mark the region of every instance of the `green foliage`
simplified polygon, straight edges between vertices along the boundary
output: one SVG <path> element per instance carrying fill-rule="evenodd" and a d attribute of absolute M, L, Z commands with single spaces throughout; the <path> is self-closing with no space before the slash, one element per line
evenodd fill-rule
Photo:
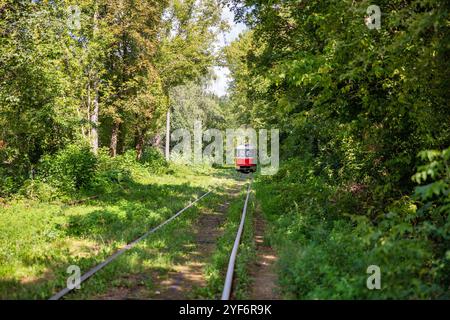
<path fill-rule="evenodd" d="M 144 164 L 146 168 L 152 172 L 160 174 L 163 173 L 167 172 L 168 168 L 168 164 L 163 155 L 160 151 L 154 148 L 147 148 L 144 152 L 140 160 L 139 161 Z"/>
<path fill-rule="evenodd" d="M 101 148 L 98 152 L 97 159 L 98 157 L 97 171 L 95 176 L 95 180 L 93 185 L 93 189 L 100 193 L 110 193 L 117 189 L 122 183 L 131 181 L 132 177 L 131 169 L 137 165 L 135 155 L 130 153 L 112 158 L 110 157 L 108 148 Z"/>
<path fill-rule="evenodd" d="M 416 187 L 415 191 L 418 198 L 424 201 L 430 200 L 435 197 L 444 199 L 444 202 L 448 202 L 450 193 L 449 187 L 450 179 L 450 148 L 442 151 L 429 150 L 420 152 L 419 155 L 422 160 L 428 161 L 426 165 L 419 166 L 418 171 L 413 177 L 413 180 L 420 184 L 425 182 L 430 178 L 433 182 L 424 186 Z M 450 207 L 445 207 L 441 209 L 444 212 L 450 209 Z"/>
<path fill-rule="evenodd" d="M 14 199 L 5 204 L 0 204 L 0 299 L 46 299 L 64 287 L 67 279 L 66 268 L 71 265 L 77 265 L 84 271 L 103 261 L 117 250 L 167 219 L 190 202 L 194 198 L 215 186 L 228 187 L 234 182 L 228 173 L 194 170 L 185 166 L 181 175 L 149 174 L 143 166 L 132 179 L 107 184 L 115 187 L 102 193 L 96 193 L 97 198 L 87 200 L 84 194 L 71 203 L 57 201 L 50 203 L 27 199 Z M 83 289 L 71 294 L 68 299 L 92 299 L 106 293 L 115 287 L 122 287 L 127 284 L 123 276 L 140 274 L 149 275 L 142 280 L 153 290 L 141 292 L 141 298 L 155 297 L 154 290 L 150 285 L 153 279 L 150 275 L 162 277 L 175 267 L 178 262 L 195 249 L 188 245 L 193 238 L 193 227 L 203 205 L 207 208 L 217 206 L 224 200 L 221 192 L 207 198 L 164 227 L 115 261 L 83 284 Z M 128 160 L 119 160 L 129 164 L 136 161 L 131 153 Z M 99 158 L 98 171 L 101 165 L 106 165 Z"/>
<path fill-rule="evenodd" d="M 162 77 L 165 89 L 168 90 L 183 84 L 187 81 L 197 81 L 205 76 L 209 74 L 209 69 L 213 66 L 217 59 L 213 52 L 212 47 L 217 35 L 225 27 L 221 19 L 220 1 L 216 0 L 188 0 L 182 1 L 178 0 L 174 0 L 167 6 L 161 28 L 161 38 L 156 57 L 156 65 Z"/>
<path fill-rule="evenodd" d="M 60 19 L 63 13 L 64 7 L 59 5 L 51 6 L 40 1 L 7 1 L 1 4 L 0 21 L 0 147 L 0 162 L 2 179 L 5 183 L 0 192 L 7 194 L 17 191 L 22 183 L 29 177 L 31 171 L 43 154 L 53 153 L 72 138 L 72 129 L 76 121 L 76 104 L 74 100 L 74 87 L 66 68 L 64 47 L 70 43 L 70 37 L 62 31 L 64 20 Z"/>
<path fill-rule="evenodd" d="M 258 199 L 261 203 L 264 212 L 273 226 L 271 237 L 273 243 L 280 251 L 279 271 L 281 287 L 287 296 L 298 299 L 401 299 L 448 298 L 449 272 L 449 238 L 448 181 L 444 196 L 435 196 L 435 203 L 426 203 L 418 208 L 416 201 L 410 197 L 405 197 L 388 205 L 374 220 L 349 210 L 357 201 L 353 192 L 352 201 L 342 195 L 343 190 L 336 188 L 314 173 L 311 161 L 287 161 L 276 176 L 259 180 L 256 185 Z M 382 291 L 366 289 L 367 267 L 373 264 L 380 266 L 382 275 Z M 429 201 L 428 194 L 419 187 L 416 196 Z M 442 160 L 447 151 L 437 153 L 432 162 L 440 155 L 441 165 L 445 167 Z M 440 177 L 447 179 L 447 171 L 442 171 Z M 425 171 L 429 168 L 429 164 L 420 168 Z M 421 177 L 423 171 L 419 171 L 416 175 Z"/>
<path fill-rule="evenodd" d="M 205 94 L 204 89 L 204 84 L 198 84 L 191 82 L 184 85 L 176 87 L 171 90 L 170 98 L 172 111 L 171 126 L 173 129 L 182 128 L 189 129 L 193 135 L 194 121 L 202 121 L 203 129 L 210 128 L 221 128 L 224 123 L 224 116 L 219 104 L 220 100 L 212 94 Z"/>
<path fill-rule="evenodd" d="M 147 177 L 153 174 L 163 174 L 168 172 L 168 165 L 159 150 L 152 148 L 147 148 L 139 160 L 136 159 L 136 154 L 134 150 L 130 150 L 121 155 L 111 158 L 109 155 L 109 150 L 106 148 L 100 148 L 97 157 L 98 158 L 97 169 L 94 176 L 93 190 L 96 190 L 97 193 L 111 193 L 118 188 L 120 189 L 122 184 L 128 183 L 135 178 L 142 177 Z"/>
<path fill-rule="evenodd" d="M 19 190 L 26 180 L 33 176 L 33 172 L 43 156 L 54 154 L 72 144 L 89 143 L 94 154 L 103 146 L 109 146 L 112 156 L 134 149 L 140 158 L 151 138 L 158 133 L 163 124 L 164 115 L 168 107 L 170 89 L 189 81 L 199 81 L 210 74 L 210 69 L 216 61 L 217 54 L 209 49 L 224 26 L 221 18 L 219 2 L 215 0 L 181 1 L 85 0 L 72 4 L 64 0 L 48 1 L 22 1 L 4 0 L 0 6 L 0 179 L 0 196 L 9 196 Z M 78 5 L 80 13 L 80 29 L 70 29 L 68 22 L 71 18 L 67 10 L 69 5 Z M 27 189 L 36 183 L 27 182 Z M 64 189 L 71 189 L 68 181 Z"/>
<path fill-rule="evenodd" d="M 67 190 L 61 190 L 61 181 L 49 183 L 45 182 L 40 179 L 29 179 L 24 182 L 19 191 L 19 195 L 20 194 L 31 200 L 39 200 L 45 202 L 50 202 L 62 198 L 65 194 L 67 197 Z"/>
<path fill-rule="evenodd" d="M 450 189 L 450 147 L 442 151 L 422 151 L 419 155 L 426 163 L 418 168 L 417 172 L 412 179 L 419 183 L 424 183 L 429 182 L 427 185 L 415 187 L 414 197 L 419 203 L 419 208 L 417 211 L 417 218 L 421 222 L 421 230 L 426 237 L 433 240 L 433 250 L 435 257 L 430 272 L 436 279 L 440 283 L 446 284 L 450 283 Z"/>
<path fill-rule="evenodd" d="M 380 30 L 370 30 L 364 23 L 368 1 L 298 1 L 294 0 L 280 1 L 246 0 L 232 2 L 240 20 L 246 22 L 252 29 L 227 48 L 226 57 L 234 78 L 231 99 L 240 118 L 256 127 L 274 127 L 280 129 L 280 154 L 285 162 L 276 176 L 259 180 L 257 195 L 273 225 L 272 236 L 280 251 L 280 278 L 287 295 L 301 298 L 448 298 L 448 199 L 448 151 L 421 151 L 448 148 L 450 141 L 450 113 L 448 83 L 449 55 L 449 4 L 438 0 L 382 1 L 376 2 L 382 13 Z M 369 291 L 365 286 L 366 268 L 372 264 L 380 265 L 382 272 L 382 290 Z M 421 166 L 415 155 L 420 153 L 429 162 Z M 416 188 L 414 182 L 426 184 Z"/>
<path fill-rule="evenodd" d="M 59 151 L 54 155 L 47 155 L 42 158 L 40 162 L 37 175 L 38 179 L 43 181 L 59 189 L 64 193 L 69 194 L 77 191 L 83 188 L 88 188 L 91 184 L 95 175 L 97 163 L 97 159 L 88 146 L 72 145 L 68 145 L 67 147 Z"/>

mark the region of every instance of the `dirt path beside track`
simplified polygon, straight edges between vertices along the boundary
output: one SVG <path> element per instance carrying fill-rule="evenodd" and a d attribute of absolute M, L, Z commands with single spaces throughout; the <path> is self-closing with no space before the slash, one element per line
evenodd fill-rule
<path fill-rule="evenodd" d="M 277 260 L 276 254 L 273 248 L 264 241 L 264 236 L 266 231 L 267 225 L 260 211 L 257 206 L 254 218 L 254 234 L 256 246 L 256 260 L 254 265 L 251 269 L 251 276 L 253 280 L 252 288 L 249 294 L 249 299 L 254 300 L 277 300 L 281 299 L 277 281 L 277 275 L 275 271 L 275 264 Z"/>

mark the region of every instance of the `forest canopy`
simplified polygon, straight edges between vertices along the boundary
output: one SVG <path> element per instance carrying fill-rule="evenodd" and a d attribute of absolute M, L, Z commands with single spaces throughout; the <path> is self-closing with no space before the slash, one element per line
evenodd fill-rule
<path fill-rule="evenodd" d="M 134 148 L 139 159 L 146 143 L 153 138 L 160 144 L 159 136 L 170 103 L 169 91 L 190 81 L 204 82 L 211 74 L 211 69 L 218 59 L 213 47 L 217 34 L 226 27 L 221 15 L 221 5 L 217 0 L 159 1 L 154 0 L 138 1 L 119 0 L 115 1 L 90 0 L 80 1 L 75 5 L 70 1 L 6 1 L 0 1 L 0 107 L 0 180 L 0 195 L 17 191 L 26 179 L 30 177 L 43 156 L 55 153 L 70 144 L 88 144 L 95 155 L 99 147 L 107 147 L 112 157 Z"/>

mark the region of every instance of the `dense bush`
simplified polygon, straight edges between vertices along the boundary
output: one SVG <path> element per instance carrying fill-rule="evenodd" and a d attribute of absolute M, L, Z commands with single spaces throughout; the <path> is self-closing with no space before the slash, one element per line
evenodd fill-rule
<path fill-rule="evenodd" d="M 362 190 L 354 189 L 346 190 L 339 186 L 339 181 L 328 181 L 315 173 L 314 167 L 310 161 L 287 161 L 277 175 L 260 180 L 257 184 L 257 194 L 263 208 L 273 227 L 271 239 L 280 251 L 280 281 L 285 294 L 294 298 L 324 299 L 381 298 L 448 298 L 450 256 L 449 189 L 450 173 L 448 168 L 449 152 L 449 148 L 443 152 L 424 152 L 420 154 L 430 162 L 420 167 L 414 179 L 419 182 L 429 179 L 429 184 L 417 187 L 414 195 L 404 197 L 376 210 L 376 214 L 365 215 L 357 211 L 358 195 Z M 381 269 L 382 290 L 368 290 L 366 286 L 367 268 L 371 265 L 378 265 Z"/>
<path fill-rule="evenodd" d="M 93 184 L 93 189 L 97 192 L 110 192 L 123 182 L 131 181 L 132 177 L 131 166 L 135 164 L 135 161 L 129 156 L 120 155 L 113 158 L 109 156 L 109 149 L 105 147 L 98 150 L 97 161 L 97 169 Z"/>
<path fill-rule="evenodd" d="M 123 182 L 129 182 L 135 177 L 145 174 L 152 174 L 169 172 L 168 165 L 159 151 L 152 148 L 145 149 L 140 160 L 136 160 L 136 151 L 130 150 L 115 157 L 110 157 L 108 147 L 100 148 L 97 155 L 93 154 L 88 146 L 73 144 L 62 149 L 54 154 L 44 156 L 32 172 L 23 176 L 29 179 L 15 179 L 8 168 L 0 168 L 0 195 L 13 195 L 18 189 L 23 196 L 39 199 L 45 201 L 50 201 L 62 196 L 71 196 L 83 191 L 88 193 L 111 192 Z"/>
<path fill-rule="evenodd" d="M 99 192 L 109 192 L 123 182 L 128 182 L 139 176 L 147 174 L 162 173 L 166 172 L 168 166 L 161 153 L 157 150 L 153 148 L 148 148 L 144 150 L 141 159 L 137 160 L 136 157 L 136 152 L 133 150 L 129 150 L 123 154 L 114 157 L 110 157 L 108 148 L 101 148 L 98 153 L 98 161 L 94 187 Z"/>
<path fill-rule="evenodd" d="M 33 199 L 40 200 L 46 202 L 55 200 L 62 197 L 64 198 L 69 196 L 68 192 L 55 186 L 55 184 L 45 182 L 41 180 L 37 179 L 29 179 L 24 182 L 19 191 L 18 194 L 13 194 L 16 198 L 18 195 L 23 196 L 29 199 Z"/>
<path fill-rule="evenodd" d="M 37 179 L 47 183 L 57 188 L 63 192 L 69 194 L 77 191 L 83 188 L 88 188 L 91 184 L 95 175 L 97 164 L 97 157 L 91 152 L 89 147 L 80 145 L 72 144 L 52 155 L 45 155 L 40 161 L 38 169 Z"/>
<path fill-rule="evenodd" d="M 168 164 L 165 159 L 163 155 L 158 149 L 152 148 L 147 148 L 143 153 L 142 158 L 141 156 L 140 162 L 144 164 L 149 170 L 155 173 L 162 173 L 167 172 L 168 166 Z"/>
<path fill-rule="evenodd" d="M 5 168 L 0 168 L 0 197 L 2 197 L 11 194 L 15 189 L 16 184 L 15 183 L 14 178 L 9 174 L 8 170 L 4 169 Z"/>
<path fill-rule="evenodd" d="M 368 28 L 367 8 L 373 3 L 366 1 L 283 0 L 268 6 L 265 0 L 235 0 L 235 10 L 241 20 L 250 24 L 252 30 L 227 47 L 226 55 L 233 79 L 231 99 L 240 118 L 258 128 L 280 128 L 280 155 L 284 164 L 277 176 L 262 179 L 258 184 L 258 196 L 273 225 L 273 239 L 281 252 L 281 280 L 289 295 L 301 298 L 431 298 L 448 297 L 449 285 L 449 249 L 448 151 L 429 151 L 420 153 L 429 162 L 422 166 L 416 155 L 422 150 L 448 148 L 450 143 L 449 66 L 449 2 L 433 0 L 381 0 L 376 3 L 382 12 L 380 29 Z M 379 265 L 382 272 L 382 290 L 368 290 L 365 285 L 366 269 L 371 264 Z M 425 185 L 415 188 L 417 182 Z"/>
<path fill-rule="evenodd" d="M 0 139 L 0 197 L 5 197 L 17 192 L 23 183 L 28 177 L 30 173 L 30 164 L 28 158 L 24 157 L 20 158 L 17 151 L 4 145 L 2 146 L 2 142 Z"/>
<path fill-rule="evenodd" d="M 413 180 L 420 184 L 429 183 L 415 188 L 414 198 L 420 206 L 416 212 L 415 220 L 420 222 L 421 231 L 425 237 L 433 240 L 433 251 L 435 254 L 435 258 L 428 273 L 439 283 L 447 284 L 447 290 L 450 283 L 450 182 L 450 147 L 443 151 L 424 151 L 420 153 L 421 158 L 425 161 L 425 164 L 419 167 L 417 173 L 413 176 Z M 447 291 L 447 299 L 450 295 Z"/>

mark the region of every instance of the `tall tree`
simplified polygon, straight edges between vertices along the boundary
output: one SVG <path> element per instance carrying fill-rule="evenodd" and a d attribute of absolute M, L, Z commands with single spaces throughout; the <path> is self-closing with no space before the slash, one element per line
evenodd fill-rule
<path fill-rule="evenodd" d="M 157 55 L 156 65 L 161 76 L 164 92 L 168 97 L 170 88 L 173 88 L 193 80 L 199 81 L 206 76 L 210 74 L 212 66 L 216 64 L 218 58 L 213 45 L 219 32 L 226 28 L 226 23 L 222 20 L 221 13 L 222 4 L 217 0 L 203 0 L 199 1 L 191 0 L 184 1 L 178 0 L 173 0 L 166 9 L 163 16 L 163 25 L 161 29 Z M 168 127 L 166 131 L 170 133 L 170 108 L 166 112 L 166 124 Z M 166 158 L 168 158 L 168 150 L 170 143 L 170 137 L 166 132 Z"/>

